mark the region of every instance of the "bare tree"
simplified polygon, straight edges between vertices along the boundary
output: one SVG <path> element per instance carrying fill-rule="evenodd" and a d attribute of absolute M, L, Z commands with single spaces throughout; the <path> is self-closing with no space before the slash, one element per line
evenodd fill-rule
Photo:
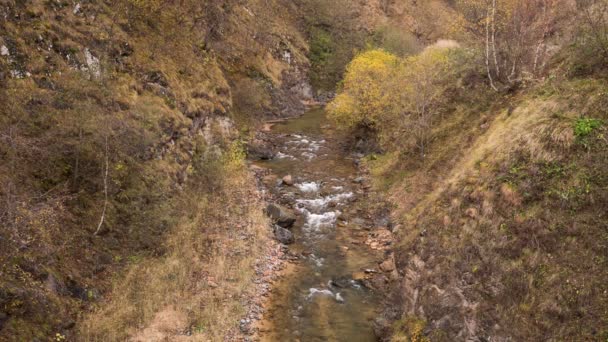
<path fill-rule="evenodd" d="M 605 59 L 608 59 L 608 0 L 577 0 L 577 7 L 583 19 L 588 32 L 593 40 L 596 47 L 603 55 Z"/>
<path fill-rule="evenodd" d="M 490 65 L 490 24 L 492 27 L 492 44 L 494 52 L 495 64 L 496 69 L 498 70 L 498 63 L 496 59 L 495 36 L 495 10 L 496 0 L 493 1 L 493 6 L 488 5 L 487 13 L 485 23 L 486 38 L 485 47 L 485 61 L 488 78 L 491 86 L 496 92 L 499 89 L 495 86 Z M 489 15 L 491 10 L 494 15 Z"/>
<path fill-rule="evenodd" d="M 567 13 L 568 6 L 565 1 L 559 0 L 459 0 L 458 7 L 463 18 L 465 31 L 482 40 L 484 45 L 484 59 L 486 71 L 490 85 L 495 90 L 512 86 L 527 78 L 533 78 L 541 76 L 547 57 L 547 41 L 554 35 L 556 20 L 560 11 Z"/>

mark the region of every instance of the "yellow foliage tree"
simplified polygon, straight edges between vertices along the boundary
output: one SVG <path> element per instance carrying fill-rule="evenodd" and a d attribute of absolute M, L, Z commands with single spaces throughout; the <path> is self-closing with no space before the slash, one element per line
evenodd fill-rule
<path fill-rule="evenodd" d="M 453 78 L 450 73 L 451 55 L 457 45 L 452 41 L 443 44 L 432 46 L 417 55 L 401 59 L 382 50 L 374 50 L 363 53 L 354 59 L 348 67 L 342 90 L 328 106 L 329 117 L 342 127 L 349 129 L 360 127 L 373 128 L 384 148 L 395 149 L 417 148 L 423 157 L 429 139 L 434 117 L 443 102 L 445 90 L 450 85 Z"/>
<path fill-rule="evenodd" d="M 453 46 L 442 47 L 434 46 L 426 49 L 420 54 L 406 58 L 399 64 L 398 71 L 392 79 L 384 83 L 385 92 L 390 95 L 389 101 L 391 108 L 385 115 L 381 138 L 387 146 L 393 145 L 398 148 L 406 148 L 410 146 L 416 146 L 423 158 L 430 135 L 434 118 L 445 98 L 444 94 L 452 79 L 449 73 L 451 59 L 450 55 L 453 50 Z"/>
<path fill-rule="evenodd" d="M 386 110 L 389 102 L 387 90 L 384 83 L 395 74 L 399 59 L 395 56 L 383 50 L 370 50 L 359 55 L 348 65 L 343 83 L 342 91 L 328 107 L 329 117 L 345 128 L 363 127 L 373 128 Z"/>

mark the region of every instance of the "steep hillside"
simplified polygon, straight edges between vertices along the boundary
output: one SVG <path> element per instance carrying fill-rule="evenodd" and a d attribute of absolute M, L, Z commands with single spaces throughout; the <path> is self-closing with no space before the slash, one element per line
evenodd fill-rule
<path fill-rule="evenodd" d="M 234 327 L 243 309 L 239 297 L 249 285 L 255 259 L 267 247 L 267 228 L 252 180 L 244 168 L 240 131 L 264 117 L 299 113 L 311 96 L 307 80 L 307 44 L 294 23 L 295 8 L 288 2 L 232 1 L 181 2 L 141 1 L 96 2 L 40 1 L 11 1 L 2 3 L 0 30 L 1 163 L 0 300 L 0 339 L 19 340 L 77 339 L 121 340 L 152 323 L 158 313 L 168 313 L 175 320 L 173 328 L 157 334 L 195 332 L 217 339 Z M 252 271 L 236 274 L 240 268 Z"/>
<path fill-rule="evenodd" d="M 406 168 L 390 191 L 399 223 L 396 251 L 398 266 L 403 277 L 392 299 L 398 305 L 388 315 L 400 322 L 393 327 L 398 334 L 411 334 L 417 325 L 433 341 L 475 338 L 538 340 L 553 338 L 568 340 L 601 340 L 606 338 L 607 279 L 607 233 L 608 183 L 604 167 L 607 161 L 606 129 L 595 122 L 605 122 L 608 117 L 603 109 L 607 100 L 604 80 L 578 79 L 556 81 L 509 100 L 514 106 L 498 106 L 469 114 L 467 108 L 453 114 L 460 125 L 438 128 L 450 132 L 448 147 L 445 137 L 438 138 L 428 153 L 446 156 L 427 165 Z M 476 122 L 466 115 L 483 115 L 484 119 Z"/>
<path fill-rule="evenodd" d="M 377 190 L 382 191 L 393 204 L 393 252 L 400 277 L 385 304 L 386 310 L 376 323 L 378 333 L 388 341 L 445 341 L 492 340 L 539 341 L 543 340 L 602 341 L 608 338 L 608 287 L 608 225 L 607 129 L 606 40 L 608 21 L 608 3 L 602 0 L 585 2 L 542 2 L 508 1 L 501 2 L 453 1 L 453 31 L 446 36 L 460 41 L 439 41 L 405 58 L 386 48 L 360 53 L 348 66 L 338 94 L 328 107 L 330 116 L 354 141 L 356 147 L 367 153 L 366 162 Z"/>
<path fill-rule="evenodd" d="M 546 75 L 517 83 L 512 89 L 495 91 L 489 86 L 482 54 L 476 58 L 465 57 L 467 49 L 453 48 L 454 52 L 442 52 L 441 48 L 432 47 L 416 57 L 404 60 L 405 69 L 391 69 L 395 60 L 389 59 L 380 69 L 380 57 L 363 54 L 349 68 L 343 91 L 330 108 L 336 118 L 365 125 L 378 140 L 382 152 L 366 157 L 377 189 L 384 191 L 395 206 L 394 214 L 395 258 L 401 279 L 395 283 L 384 314 L 377 321 L 378 333 L 393 341 L 512 340 L 523 341 L 554 340 L 581 341 L 602 341 L 607 338 L 608 248 L 608 195 L 606 124 L 608 119 L 605 57 L 590 40 L 561 41 L 560 50 L 548 60 Z M 385 102 L 376 102 L 376 78 L 385 80 L 381 68 L 387 68 L 399 84 L 397 119 L 391 116 L 394 109 Z M 393 84 L 385 85 L 382 99 L 390 98 Z M 360 75 L 356 82 L 348 83 L 350 73 Z M 416 85 L 411 93 L 404 79 Z M 450 67 L 443 68 L 446 58 L 453 61 Z"/>
<path fill-rule="evenodd" d="M 245 161 L 246 154 L 268 153 L 254 132 L 264 120 L 297 116 L 310 105 L 330 101 L 329 114 L 364 156 L 376 189 L 393 203 L 393 247 L 386 257 L 397 262 L 389 298 L 375 325 L 380 336 L 397 341 L 510 340 L 607 340 L 608 228 L 607 125 L 608 2 L 604 0 L 508 0 L 492 2 L 477 0 L 334 0 L 129 0 L 107 1 L 11 0 L 0 3 L 0 318 L 0 341 L 240 340 L 239 326 L 262 261 L 279 250 L 271 238 L 262 196 Z"/>

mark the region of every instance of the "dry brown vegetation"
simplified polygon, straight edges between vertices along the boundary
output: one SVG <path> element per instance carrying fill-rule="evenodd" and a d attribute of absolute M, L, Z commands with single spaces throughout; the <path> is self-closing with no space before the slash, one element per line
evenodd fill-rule
<path fill-rule="evenodd" d="M 606 129 L 601 127 L 584 136 L 576 136 L 574 131 L 583 116 L 605 121 L 606 82 L 599 80 L 562 80 L 548 95 L 544 86 L 518 98 L 514 110 L 507 103 L 473 109 L 464 107 L 456 108 L 446 121 L 439 124 L 425 162 L 415 162 L 415 154 L 406 159 L 389 154 L 370 162 L 379 188 L 386 188 L 396 206 L 395 217 L 399 224 L 397 253 L 402 279 L 390 302 L 398 304 L 387 311 L 387 317 L 405 321 L 413 319 L 425 321 L 424 336 L 439 341 L 478 336 L 534 340 L 552 338 L 568 340 L 602 340 L 606 338 L 607 274 L 606 253 L 607 243 L 606 216 L 608 183 L 603 166 L 607 161 Z M 398 335 L 408 333 L 408 328 L 396 325 L 393 332 Z"/>
<path fill-rule="evenodd" d="M 564 11 L 554 11 L 559 1 L 316 1 L 298 0 L 196 1 L 132 0 L 85 2 L 29 0 L 4 2 L 0 10 L 0 240 L 0 340 L 125 340 L 186 339 L 221 340 L 230 334 L 243 310 L 242 297 L 248 293 L 253 264 L 268 241 L 253 181 L 243 168 L 242 146 L 234 142 L 251 136 L 250 130 L 261 117 L 299 113 L 307 96 L 307 76 L 321 91 L 334 89 L 351 58 L 367 48 L 382 48 L 403 60 L 440 38 L 456 38 L 472 57 L 457 62 L 432 111 L 433 123 L 424 125 L 424 159 L 412 144 L 386 144 L 384 153 L 368 159 L 377 186 L 394 201 L 399 244 L 395 251 L 402 278 L 387 305 L 385 331 L 399 340 L 509 339 L 518 340 L 606 340 L 607 294 L 607 166 L 606 0 L 564 1 Z M 394 133 L 391 141 L 406 142 L 412 138 Z M 489 89 L 490 77 L 498 93 Z"/>
<path fill-rule="evenodd" d="M 396 340 L 445 341 L 473 339 L 602 341 L 608 338 L 606 311 L 608 307 L 607 269 L 608 236 L 606 210 L 608 206 L 608 180 L 604 167 L 607 163 L 606 124 L 608 117 L 605 107 L 608 100 L 602 50 L 591 25 L 565 29 L 562 22 L 557 22 L 560 38 L 542 73 L 522 83 L 523 88 L 496 95 L 489 85 L 483 48 L 478 49 L 477 66 L 455 80 L 445 93 L 448 97 L 440 109 L 442 116 L 431 129 L 432 138 L 424 159 L 416 156 L 415 151 L 386 147 L 385 153 L 371 156 L 368 161 L 377 189 L 384 189 L 396 207 L 394 217 L 397 224 L 397 264 L 402 277 L 388 302 L 384 318 L 378 321 L 378 327 Z M 474 47 L 477 43 L 461 41 L 462 45 Z M 584 23 L 582 16 L 567 19 Z"/>
<path fill-rule="evenodd" d="M 293 8 L 280 1 L 157 1 L 73 2 L 70 1 L 5 1 L 1 7 L 0 38 L 0 184 L 0 340 L 41 340 L 58 339 L 122 340 L 133 336 L 192 334 L 213 340 L 221 339 L 237 323 L 244 306 L 240 297 L 251 283 L 252 263 L 268 242 L 253 183 L 240 163 L 232 165 L 225 156 L 242 161 L 241 146 L 231 143 L 265 115 L 274 115 L 289 106 L 294 114 L 303 108 L 293 87 L 305 81 L 307 44 L 293 24 Z M 170 331 L 158 332 L 170 315 L 180 324 Z"/>
<path fill-rule="evenodd" d="M 164 256 L 133 261 L 125 276 L 116 277 L 111 296 L 97 309 L 87 316 L 80 329 L 82 338 L 90 341 L 124 340 L 129 337 L 136 341 L 162 340 L 166 338 L 173 340 L 224 340 L 238 329 L 238 318 L 244 315 L 244 306 L 253 277 L 255 264 L 268 244 L 268 223 L 261 210 L 254 180 L 241 167 L 242 159 L 234 162 L 222 161 L 219 170 L 202 169 L 207 173 L 213 172 L 218 179 L 223 172 L 231 176 L 210 189 L 193 186 L 187 197 L 180 201 L 174 215 L 180 218 L 167 234 L 167 239 L 163 244 L 166 249 Z"/>

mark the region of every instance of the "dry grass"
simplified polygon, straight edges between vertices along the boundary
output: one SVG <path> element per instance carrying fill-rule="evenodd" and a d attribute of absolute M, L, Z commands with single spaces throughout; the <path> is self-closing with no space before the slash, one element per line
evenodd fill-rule
<path fill-rule="evenodd" d="M 1 318 L 0 339 L 47 340 L 58 332 L 71 340 L 78 329 L 82 340 L 122 340 L 143 333 L 172 335 L 190 329 L 202 339 L 217 340 L 237 323 L 235 318 L 242 309 L 238 298 L 248 286 L 252 263 L 266 242 L 264 219 L 258 209 L 252 180 L 239 169 L 208 177 L 202 182 L 221 180 L 221 187 L 193 189 L 193 147 L 201 134 L 221 133 L 225 119 L 235 113 L 235 103 L 246 102 L 241 110 L 246 126 L 258 119 L 267 108 L 249 108 L 254 105 L 273 106 L 265 84 L 258 81 L 274 78 L 274 87 L 281 87 L 285 70 L 301 72 L 305 71 L 307 42 L 298 29 L 295 7 L 282 1 L 188 1 L 164 8 L 160 13 L 147 13 L 148 1 L 83 2 L 75 3 L 35 0 L 22 3 L 9 1 L 0 10 L 5 17 L 0 44 L 8 47 L 11 55 L 0 58 L 0 140 L 0 198 L 0 220 L 19 209 L 23 218 L 11 229 L 0 230 L 0 315 L 9 314 L 6 324 Z M 104 202 L 100 175 L 104 139 L 110 136 L 110 194 L 103 234 L 93 235 Z M 102 72 L 99 79 L 84 71 L 86 49 L 99 60 Z M 11 70 L 27 71 L 31 76 L 21 79 L 11 79 Z M 243 90 L 235 94 L 232 80 L 245 79 Z M 283 51 L 289 49 L 296 67 L 283 60 Z M 167 322 L 177 326 L 171 333 L 161 326 Z M 7 200 L 20 204 L 4 210 Z M 9 131 L 13 131 L 14 149 L 8 141 Z M 22 272 L 29 274 L 28 281 L 21 281 Z M 197 13 L 184 8 L 201 8 Z M 248 74 L 254 68 L 260 75 Z M 81 328 L 79 318 L 87 321 Z"/>
<path fill-rule="evenodd" d="M 606 113 L 597 94 L 605 94 L 605 86 L 594 79 L 563 84 L 547 96 L 523 93 L 510 101 L 516 108 L 488 108 L 488 119 L 481 130 L 472 125 L 462 129 L 457 125 L 444 125 L 440 128 L 453 144 L 447 147 L 441 135 L 434 143 L 428 163 L 409 168 L 405 177 L 391 186 L 390 195 L 397 208 L 397 221 L 403 224 L 396 249 L 399 267 L 405 278 L 396 292 L 404 318 L 414 313 L 428 322 L 427 332 L 433 341 L 452 341 L 454 336 L 473 339 L 484 336 L 500 339 L 529 340 L 603 340 L 607 337 L 605 312 L 608 302 L 606 295 L 606 247 L 605 210 L 607 201 L 605 172 L 606 152 L 605 128 L 596 130 L 586 143 L 574 136 L 573 130 L 577 117 L 592 117 L 605 121 Z M 416 328 L 396 329 L 397 337 Z M 463 120 L 456 111 L 450 120 Z"/>
<path fill-rule="evenodd" d="M 479 132 L 473 128 L 468 132 L 463 130 L 452 137 L 467 135 L 475 140 L 469 147 L 457 144 L 444 148 L 452 150 L 460 146 L 460 152 L 463 158 L 458 158 L 455 164 L 442 170 L 442 176 L 440 180 L 432 185 L 432 191 L 426 192 L 422 201 L 417 203 L 415 212 L 409 214 L 415 215 L 434 203 L 444 191 L 474 174 L 485 165 L 495 163 L 508 158 L 523 148 L 535 161 L 551 161 L 559 158 L 560 154 L 569 149 L 574 141 L 571 119 L 553 116 L 566 106 L 565 102 L 554 99 L 547 99 L 543 100 L 533 99 L 519 106 L 511 112 L 505 109 L 495 113 L 489 113 L 493 118 L 489 127 L 485 132 Z M 415 180 L 415 184 L 420 184 L 422 180 Z M 415 173 L 415 177 L 422 176 L 428 176 Z M 450 129 L 444 125 L 441 130 Z M 396 192 L 403 195 L 403 190 Z M 411 205 L 405 206 L 411 209 Z"/>
<path fill-rule="evenodd" d="M 267 241 L 267 222 L 261 211 L 252 180 L 244 171 L 232 173 L 216 196 L 193 194 L 178 211 L 184 216 L 166 237 L 166 256 L 143 260 L 130 266 L 124 277 L 117 277 L 111 297 L 87 317 L 81 328 L 81 339 L 89 341 L 119 341 L 127 339 L 153 341 L 159 341 L 165 338 L 185 340 L 223 340 L 227 333 L 235 327 L 244 311 L 242 297 L 250 286 L 255 263 Z M 192 336 L 186 336 L 186 332 L 191 332 Z M 173 324 L 167 328 L 167 321 Z"/>

